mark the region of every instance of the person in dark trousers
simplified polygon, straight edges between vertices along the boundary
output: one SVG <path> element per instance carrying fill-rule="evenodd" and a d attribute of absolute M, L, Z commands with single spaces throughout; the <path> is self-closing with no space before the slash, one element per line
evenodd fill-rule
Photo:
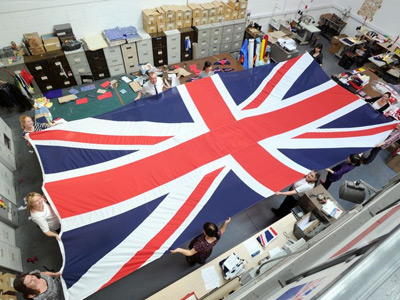
<path fill-rule="evenodd" d="M 351 154 L 347 159 L 347 160 L 337 165 L 331 169 L 327 168 L 326 169 L 328 172 L 326 179 L 322 184 L 326 190 L 328 190 L 332 183 L 337 181 L 340 180 L 343 175 L 349 172 L 361 164 L 361 158 L 359 154 Z"/>
<path fill-rule="evenodd" d="M 293 184 L 291 188 L 287 191 L 283 192 L 279 191 L 274 194 L 279 195 L 283 195 L 287 196 L 282 203 L 278 209 L 272 208 L 271 210 L 275 215 L 279 217 L 283 217 L 290 213 L 291 209 L 297 205 L 299 199 L 303 196 L 305 192 L 312 190 L 315 186 L 320 177 L 320 175 L 316 170 L 312 170 L 304 177 Z"/>
<path fill-rule="evenodd" d="M 318 43 L 312 51 L 310 51 L 310 55 L 312 55 L 312 56 L 317 63 L 322 67 L 322 62 L 323 56 L 322 52 L 323 46 L 321 43 Z"/>
<path fill-rule="evenodd" d="M 389 101 L 390 96 L 391 98 L 391 93 L 389 92 L 387 92 L 383 94 L 383 95 L 369 99 L 363 99 L 367 102 L 370 103 L 373 108 L 377 111 L 381 113 L 382 113 L 390 106 Z"/>
<path fill-rule="evenodd" d="M 197 263 L 201 264 L 205 264 L 207 258 L 211 255 L 213 247 L 216 245 L 222 235 L 225 231 L 227 226 L 230 222 L 232 218 L 228 218 L 223 224 L 219 230 L 217 225 L 213 223 L 208 222 L 203 225 L 203 233 L 193 239 L 189 245 L 189 249 L 178 248 L 171 250 L 171 253 L 180 253 L 186 256 L 186 259 L 191 266 L 195 265 Z"/>

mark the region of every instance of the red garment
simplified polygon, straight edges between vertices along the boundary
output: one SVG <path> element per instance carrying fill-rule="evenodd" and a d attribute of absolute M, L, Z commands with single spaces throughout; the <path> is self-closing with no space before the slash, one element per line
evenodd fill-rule
<path fill-rule="evenodd" d="M 32 85 L 33 77 L 28 71 L 24 69 L 24 70 L 21 71 L 21 75 L 26 83 L 29 85 Z"/>

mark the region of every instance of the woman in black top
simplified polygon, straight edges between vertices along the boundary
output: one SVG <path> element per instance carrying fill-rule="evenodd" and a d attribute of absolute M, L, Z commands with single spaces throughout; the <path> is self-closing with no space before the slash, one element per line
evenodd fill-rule
<path fill-rule="evenodd" d="M 390 96 L 391 98 L 391 93 L 389 92 L 387 92 L 383 94 L 383 95 L 369 99 L 365 99 L 366 102 L 370 103 L 373 108 L 377 111 L 381 113 L 382 113 L 390 106 L 389 101 Z"/>
<path fill-rule="evenodd" d="M 323 45 L 320 43 L 318 43 L 315 47 L 310 53 L 316 62 L 321 66 L 322 66 L 322 62 L 323 56 L 322 51 Z"/>

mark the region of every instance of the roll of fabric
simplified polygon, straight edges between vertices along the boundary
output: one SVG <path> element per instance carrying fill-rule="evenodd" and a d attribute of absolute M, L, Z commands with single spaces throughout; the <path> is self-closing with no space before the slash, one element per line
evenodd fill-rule
<path fill-rule="evenodd" d="M 261 48 L 261 42 L 260 38 L 258 38 L 256 39 L 255 54 L 255 63 L 254 61 L 255 67 L 257 67 L 259 66 L 259 60 Z"/>
<path fill-rule="evenodd" d="M 193 44 L 192 42 L 193 57 L 193 59 L 198 59 L 198 50 L 197 52 L 198 48 L 198 44 L 194 42 Z"/>
<path fill-rule="evenodd" d="M 254 39 L 249 39 L 248 50 L 248 68 L 252 68 L 253 66 L 254 49 Z"/>
<path fill-rule="evenodd" d="M 265 51 L 265 39 L 263 39 L 261 43 L 261 47 L 259 60 L 261 61 L 263 59 Z"/>

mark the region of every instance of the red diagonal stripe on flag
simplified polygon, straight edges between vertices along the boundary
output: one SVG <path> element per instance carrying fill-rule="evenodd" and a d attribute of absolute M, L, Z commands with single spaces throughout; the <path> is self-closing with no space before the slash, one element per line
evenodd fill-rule
<path fill-rule="evenodd" d="M 285 62 L 270 80 L 257 97 L 253 100 L 247 105 L 243 108 L 244 110 L 257 108 L 258 107 L 265 101 L 272 91 L 281 80 L 283 77 L 290 69 L 301 57 L 302 56 L 298 56 L 298 57 L 292 59 Z"/>
<path fill-rule="evenodd" d="M 300 135 L 294 138 L 302 138 L 306 139 L 319 138 L 343 138 L 350 137 L 365 136 L 377 134 L 396 128 L 397 124 L 389 124 L 391 125 L 382 126 L 363 130 L 353 131 L 347 131 L 325 132 L 326 131 L 318 132 L 311 132 Z"/>
<path fill-rule="evenodd" d="M 56 206 L 59 213 L 62 218 L 73 216 L 112 205 L 139 195 L 178 178 L 204 165 L 228 155 L 234 155 L 266 138 L 292 130 L 309 123 L 337 110 L 359 98 L 337 85 L 319 94 L 284 108 L 264 114 L 250 117 L 236 121 L 218 114 L 213 115 L 217 120 L 209 120 L 207 124 L 211 127 L 218 123 L 219 127 L 164 151 L 123 166 L 92 174 L 79 177 L 46 183 L 45 188 Z M 207 115 L 209 107 L 223 107 L 222 112 L 227 110 L 217 102 L 225 102 L 221 96 L 213 98 L 204 97 L 200 94 L 192 97 L 196 106 L 200 101 L 207 102 L 202 104 L 199 110 L 202 117 Z M 84 203 L 80 200 L 84 191 L 90 191 L 91 195 L 97 201 L 90 203 Z M 280 189 L 292 183 L 293 174 L 289 177 L 282 177 Z M 273 172 L 289 173 L 294 171 L 282 163 L 280 169 Z M 223 125 L 217 121 L 223 119 L 227 120 L 232 123 Z M 261 157 L 249 157 L 250 160 L 257 160 Z M 108 189 L 110 185 L 114 186 L 113 190 Z M 212 84 L 211 80 L 203 80 L 208 82 Z M 249 169 L 250 176 L 253 169 Z"/>
<path fill-rule="evenodd" d="M 170 136 L 128 136 L 108 135 L 94 134 L 61 130 L 50 130 L 46 131 L 42 131 L 33 133 L 28 136 L 33 140 L 53 140 L 94 144 L 121 145 L 153 145 L 162 142 L 172 137 Z"/>
<path fill-rule="evenodd" d="M 221 172 L 224 168 L 220 168 L 206 175 L 196 187 L 188 198 L 172 218 L 154 237 L 154 238 L 139 251 L 118 271 L 113 278 L 100 288 L 101 289 L 109 285 L 127 275 L 138 269 L 161 247 L 182 224 L 198 204 L 208 190 L 215 179 Z"/>

